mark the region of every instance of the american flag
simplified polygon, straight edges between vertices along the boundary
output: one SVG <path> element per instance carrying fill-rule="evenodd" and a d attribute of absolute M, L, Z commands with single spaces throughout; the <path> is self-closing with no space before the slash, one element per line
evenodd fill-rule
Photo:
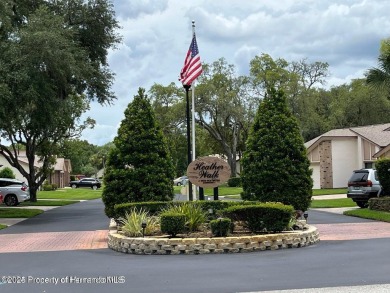
<path fill-rule="evenodd" d="M 180 76 L 180 81 L 181 81 L 183 85 L 191 85 L 194 80 L 202 73 L 202 66 L 201 64 L 199 52 L 196 40 L 195 33 L 193 35 L 192 41 L 191 43 L 184 62 L 184 65 L 181 71 Z"/>

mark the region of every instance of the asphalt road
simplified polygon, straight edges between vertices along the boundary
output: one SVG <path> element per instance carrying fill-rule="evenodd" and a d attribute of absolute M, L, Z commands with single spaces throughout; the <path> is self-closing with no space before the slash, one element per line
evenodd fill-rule
<path fill-rule="evenodd" d="M 293 289 L 307 289 L 299 292 L 378 292 L 389 289 L 390 277 L 390 237 L 371 240 L 323 241 L 310 247 L 242 254 L 214 255 L 140 256 L 123 254 L 105 249 L 18 253 L 0 253 L 0 283 L 2 276 L 12 276 L 5 281 L 16 282 L 20 284 L 0 284 L 0 293 L 27 292 L 31 293 L 40 292 L 110 292 L 150 293 L 157 292 L 165 293 L 210 292 L 220 293 L 241 292 L 261 292 L 271 290 L 286 290 L 291 293 Z M 61 231 L 85 231 L 106 229 L 109 221 L 104 215 L 101 200 L 94 200 L 52 210 L 33 218 L 1 231 L 0 234 L 6 234 Z M 346 223 L 366 223 L 375 222 L 324 212 L 310 211 L 309 224 Z M 379 286 L 360 287 L 362 286 L 379 284 Z M 309 289 L 334 287 L 330 289 Z"/>

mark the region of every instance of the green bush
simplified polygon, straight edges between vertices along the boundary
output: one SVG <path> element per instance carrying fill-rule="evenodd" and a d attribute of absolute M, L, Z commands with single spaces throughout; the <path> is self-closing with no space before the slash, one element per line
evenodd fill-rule
<path fill-rule="evenodd" d="M 375 164 L 375 169 L 376 167 L 377 171 L 378 178 L 383 189 L 383 194 L 386 195 L 390 195 L 390 159 L 386 158 L 382 158 L 384 159 L 379 159 Z"/>
<path fill-rule="evenodd" d="M 52 185 L 52 190 L 57 190 L 58 189 L 58 185 L 54 183 Z"/>
<path fill-rule="evenodd" d="M 229 179 L 228 182 L 228 186 L 231 187 L 240 187 L 242 186 L 241 182 L 241 178 L 239 177 L 233 177 Z"/>
<path fill-rule="evenodd" d="M 76 176 L 74 175 L 70 175 L 70 181 L 76 181 Z"/>
<path fill-rule="evenodd" d="M 163 212 L 160 216 L 160 218 L 161 232 L 166 233 L 174 237 L 178 234 L 182 233 L 186 230 L 185 226 L 186 220 L 185 215 L 179 213 L 169 212 Z"/>
<path fill-rule="evenodd" d="M 193 202 L 184 202 L 184 203 L 177 205 L 172 205 L 166 208 L 162 213 L 174 213 L 181 214 L 185 216 L 185 225 L 189 232 L 190 231 L 195 231 L 199 230 L 200 226 L 206 221 L 207 216 L 205 211 L 203 210 L 201 206 Z"/>
<path fill-rule="evenodd" d="M 158 201 L 154 202 L 135 202 L 116 204 L 113 209 L 112 217 L 116 219 L 123 217 L 128 213 L 134 208 L 139 209 L 143 209 L 151 215 L 158 215 L 161 211 L 165 209 L 169 206 L 176 205 L 176 206 L 186 204 L 186 202 L 178 202 L 180 201 L 173 202 L 169 202 L 163 201 L 161 202 Z M 231 206 L 242 205 L 250 205 L 258 203 L 254 201 L 216 201 L 207 200 L 203 201 L 196 201 L 191 203 L 200 207 L 206 214 L 209 219 L 214 219 L 219 216 L 221 211 Z M 212 213 L 208 214 L 210 209 L 212 209 Z"/>
<path fill-rule="evenodd" d="M 210 221 L 210 226 L 213 236 L 218 237 L 227 237 L 231 229 L 232 222 L 230 219 L 226 218 L 221 218 L 214 220 Z"/>
<path fill-rule="evenodd" d="M 266 96 L 260 104 L 248 137 L 242 161 L 243 170 L 241 174 L 242 185 L 243 187 L 242 199 L 247 200 L 257 200 L 263 202 L 275 201 L 294 206 L 296 210 L 307 210 L 310 204 L 313 184 L 311 176 L 310 161 L 308 160 L 306 150 L 297 119 L 291 112 L 288 107 L 285 95 L 281 90 L 276 90 L 271 88 L 267 90 Z"/>
<path fill-rule="evenodd" d="M 139 202 L 135 203 L 128 203 L 116 204 L 114 207 L 114 218 L 119 219 L 117 218 L 123 217 L 132 210 L 135 209 L 140 210 L 142 209 L 146 211 L 150 215 L 156 215 L 158 214 L 165 208 L 170 204 L 174 204 L 171 202 Z"/>
<path fill-rule="evenodd" d="M 15 176 L 11 168 L 7 167 L 5 167 L 0 170 L 0 178 L 10 178 L 15 179 Z"/>
<path fill-rule="evenodd" d="M 44 192 L 45 191 L 52 191 L 53 189 L 53 188 L 51 184 L 45 184 L 42 186 Z"/>
<path fill-rule="evenodd" d="M 159 225 L 159 217 L 149 217 L 148 213 L 144 210 L 140 210 L 132 209 L 125 217 L 120 219 L 121 224 L 122 224 L 121 228 L 123 232 L 126 236 L 133 237 L 138 237 L 143 235 L 142 222 L 147 223 L 144 231 L 145 235 L 152 235 L 153 232 L 158 231 Z"/>
<path fill-rule="evenodd" d="M 174 196 L 172 183 L 174 176 L 174 169 L 171 157 L 168 148 L 166 139 L 159 125 L 152 107 L 144 89 L 140 88 L 137 94 L 125 110 L 124 117 L 118 130 L 117 135 L 114 139 L 115 148 L 111 149 L 107 157 L 104 179 L 104 187 L 102 195 L 102 199 L 105 205 L 105 212 L 108 217 L 113 217 L 115 212 L 114 209 L 115 204 L 130 202 L 165 201 L 171 201 Z"/>
<path fill-rule="evenodd" d="M 259 203 L 259 204 L 244 206 L 233 206 L 226 209 L 223 213 L 225 216 L 235 221 L 242 221 L 246 227 L 252 232 L 277 232 L 285 230 L 289 227 L 290 221 L 294 214 L 294 209 L 292 206 L 279 203 Z"/>

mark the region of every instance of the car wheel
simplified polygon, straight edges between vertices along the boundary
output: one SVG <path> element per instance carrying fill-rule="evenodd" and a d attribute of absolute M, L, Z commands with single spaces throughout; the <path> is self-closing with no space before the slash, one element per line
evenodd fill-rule
<path fill-rule="evenodd" d="M 94 190 L 97 190 L 99 188 L 95 185 L 94 184 L 91 188 Z"/>
<path fill-rule="evenodd" d="M 72 184 L 72 186 L 71 186 L 73 189 L 78 187 L 77 186 L 76 184 Z"/>
<path fill-rule="evenodd" d="M 9 195 L 5 197 L 4 201 L 5 205 L 10 206 L 16 206 L 18 205 L 18 201 L 16 196 L 14 195 Z"/>
<path fill-rule="evenodd" d="M 361 208 L 367 208 L 368 206 L 368 201 L 356 201 L 356 204 Z"/>
<path fill-rule="evenodd" d="M 178 181 L 177 186 L 181 186 L 182 185 L 180 181 L 179 183 Z"/>

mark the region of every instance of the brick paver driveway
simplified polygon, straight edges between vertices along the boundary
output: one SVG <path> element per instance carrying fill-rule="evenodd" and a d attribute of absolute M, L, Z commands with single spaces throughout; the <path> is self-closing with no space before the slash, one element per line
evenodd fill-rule
<path fill-rule="evenodd" d="M 8 228 L 0 231 L 0 253 L 19 252 L 50 251 L 76 250 L 85 249 L 96 249 L 107 248 L 108 219 L 104 214 L 102 201 L 99 199 L 61 207 L 46 212 L 33 218 L 26 220 Z"/>
<path fill-rule="evenodd" d="M 104 214 L 103 205 L 100 199 L 57 208 L 8 228 L 0 231 L 0 253 L 19 252 L 54 251 L 93 249 L 107 248 L 107 237 L 108 219 Z M 320 237 L 321 241 L 336 240 L 353 240 L 379 238 L 390 238 L 390 224 L 350 217 L 318 211 L 310 211 L 309 223 L 317 227 L 320 233 Z"/>

